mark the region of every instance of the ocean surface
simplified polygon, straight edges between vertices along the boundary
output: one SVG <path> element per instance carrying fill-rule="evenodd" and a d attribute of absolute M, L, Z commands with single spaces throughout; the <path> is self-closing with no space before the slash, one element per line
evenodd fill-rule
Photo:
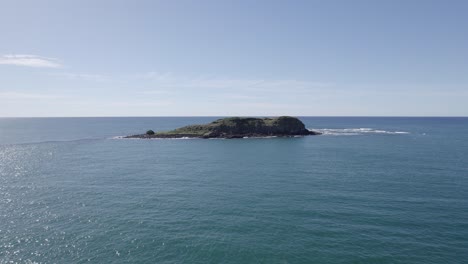
<path fill-rule="evenodd" d="M 300 117 L 308 128 L 322 131 L 325 135 L 294 138 L 244 139 L 122 139 L 118 136 L 141 133 L 149 129 L 157 131 L 170 129 L 185 125 L 213 121 L 215 117 L 142 118 L 0 118 L 0 263 L 422 263 L 468 263 L 468 118 Z"/>

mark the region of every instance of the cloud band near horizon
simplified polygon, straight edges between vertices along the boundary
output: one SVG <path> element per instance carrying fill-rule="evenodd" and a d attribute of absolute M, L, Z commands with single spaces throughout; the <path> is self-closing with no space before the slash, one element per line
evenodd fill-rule
<path fill-rule="evenodd" d="M 10 65 L 30 67 L 43 68 L 60 68 L 64 66 L 58 61 L 58 59 L 39 56 L 35 55 L 15 54 L 8 54 L 0 56 L 0 65 Z"/>

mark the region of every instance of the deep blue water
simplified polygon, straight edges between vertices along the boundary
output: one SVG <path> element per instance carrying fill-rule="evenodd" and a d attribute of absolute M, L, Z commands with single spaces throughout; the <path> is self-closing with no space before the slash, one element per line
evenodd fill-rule
<path fill-rule="evenodd" d="M 212 140 L 195 139 L 181 140 L 144 140 L 114 139 L 119 136 L 152 130 L 166 130 L 189 124 L 213 121 L 213 117 L 187 118 L 40 118 L 0 119 L 0 263 L 173 263 L 468 263 L 468 118 L 380 118 L 358 117 L 301 117 L 308 127 L 322 130 L 326 135 L 295 138 Z"/>

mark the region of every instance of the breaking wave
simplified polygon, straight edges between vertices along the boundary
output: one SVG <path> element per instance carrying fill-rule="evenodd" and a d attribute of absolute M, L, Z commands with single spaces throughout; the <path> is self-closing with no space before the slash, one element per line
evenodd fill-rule
<path fill-rule="evenodd" d="M 333 129 L 326 128 L 322 129 L 311 129 L 311 130 L 319 132 L 323 134 L 324 135 L 337 135 L 341 136 L 350 135 L 356 135 L 375 134 L 389 134 L 393 135 L 402 134 L 409 134 L 409 132 L 401 131 L 392 131 L 382 130 L 370 128 L 353 128 Z"/>
<path fill-rule="evenodd" d="M 115 139 L 132 140 L 182 140 L 195 139 L 199 139 L 196 137 L 190 137 L 172 138 L 126 138 L 126 136 L 114 136 L 107 139 Z"/>

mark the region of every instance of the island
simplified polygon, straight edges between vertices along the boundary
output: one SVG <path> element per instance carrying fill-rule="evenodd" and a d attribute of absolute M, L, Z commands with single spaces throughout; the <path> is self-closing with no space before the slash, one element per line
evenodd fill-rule
<path fill-rule="evenodd" d="M 160 138 L 224 138 L 228 139 L 239 138 L 262 137 L 289 137 L 313 135 L 320 135 L 321 133 L 306 129 L 304 123 L 297 118 L 286 116 L 280 116 L 282 117 L 270 118 L 236 117 L 222 118 L 207 124 L 199 125 L 191 125 L 182 127 L 171 131 L 163 132 L 156 132 L 149 130 L 144 134 L 126 136 L 125 138 L 139 138 L 143 139 Z"/>

